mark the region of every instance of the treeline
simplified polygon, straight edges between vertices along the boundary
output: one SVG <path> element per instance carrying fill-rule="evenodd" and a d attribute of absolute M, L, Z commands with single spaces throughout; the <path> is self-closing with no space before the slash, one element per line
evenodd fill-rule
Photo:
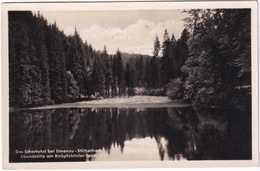
<path fill-rule="evenodd" d="M 9 12 L 9 95 L 10 107 L 24 107 L 69 102 L 89 97 L 102 98 L 137 95 L 167 95 L 172 99 L 184 100 L 197 105 L 231 107 L 250 109 L 251 105 L 251 34 L 250 9 L 223 9 L 205 10 L 197 9 L 195 10 L 184 10 L 190 16 L 185 19 L 187 28 L 183 30 L 181 37 L 177 41 L 174 35 L 169 35 L 166 28 L 161 43 L 155 34 L 153 56 L 120 53 L 119 49 L 114 55 L 107 54 L 106 45 L 102 51 L 95 51 L 90 43 L 83 42 L 76 29 L 74 35 L 66 36 L 55 24 L 49 24 L 40 14 L 34 15 L 28 11 L 15 11 Z"/>
<path fill-rule="evenodd" d="M 90 63 L 91 59 L 98 55 L 99 55 L 92 47 L 85 42 L 83 43 L 76 30 L 74 36 L 67 36 L 57 28 L 56 24 L 48 25 L 47 21 L 39 14 L 37 16 L 28 11 L 18 12 L 12 11 L 8 13 L 9 21 L 9 97 L 10 106 L 15 107 L 23 107 L 57 103 L 68 102 L 79 97 L 80 93 L 85 93 L 86 91 L 85 85 L 88 84 L 89 79 Z"/>
<path fill-rule="evenodd" d="M 178 76 L 180 76 L 180 62 L 184 61 L 175 55 L 174 51 L 187 56 L 187 50 L 186 43 L 188 34 L 187 30 L 184 30 L 181 39 L 176 41 L 173 35 L 170 40 L 167 30 L 165 30 L 164 39 L 162 46 L 163 55 L 159 57 L 159 52 L 161 48 L 157 35 L 155 41 L 154 56 L 121 53 L 119 50 L 113 55 L 108 54 L 105 45 L 103 51 L 97 51 L 92 48 L 91 44 L 82 41 L 76 29 L 74 35 L 67 36 L 57 27 L 56 23 L 52 24 L 48 24 L 46 19 L 39 13 L 35 15 L 29 11 L 11 11 L 9 14 L 9 83 L 10 107 L 27 107 L 58 103 L 69 102 L 89 97 L 102 98 L 131 95 L 165 95 L 165 89 L 160 89 L 165 85 Z"/>
<path fill-rule="evenodd" d="M 164 34 L 162 44 L 161 46 L 158 36 L 156 36 L 154 43 L 154 49 L 152 58 L 146 61 L 147 66 L 145 69 L 145 75 L 144 79 L 146 83 L 145 87 L 149 89 L 150 88 L 163 88 L 165 91 L 167 87 L 166 85 L 173 79 L 175 79 L 179 77 L 184 74 L 181 70 L 181 68 L 185 61 L 187 60 L 188 56 L 188 49 L 187 42 L 189 38 L 189 34 L 187 30 L 185 28 L 183 31 L 181 35 L 180 39 L 176 40 L 174 35 L 173 33 L 170 37 L 167 30 L 166 28 Z M 161 50 L 161 56 L 159 55 Z"/>
<path fill-rule="evenodd" d="M 197 105 L 231 107 L 239 108 L 245 110 L 251 110 L 251 9 L 208 9 L 204 10 L 198 9 L 184 11 L 190 16 L 185 20 L 190 33 L 190 37 L 188 41 L 188 49 L 189 57 L 181 69 L 185 74 L 178 78 L 173 80 L 168 85 L 168 96 L 173 99 L 178 99 L 190 101 Z"/>
<path fill-rule="evenodd" d="M 112 97 L 126 95 L 130 96 L 133 95 L 166 95 L 167 84 L 173 79 L 177 78 L 184 74 L 181 70 L 181 67 L 188 58 L 188 48 L 187 43 L 189 36 L 188 30 L 184 29 L 180 38 L 181 39 L 176 40 L 174 34 L 170 37 L 166 28 L 161 46 L 158 36 L 155 37 L 153 56 L 142 55 L 122 53 L 118 50 L 115 55 L 108 55 L 105 47 L 100 56 L 96 56 L 94 60 L 92 76 L 93 80 L 91 82 L 94 89 L 89 91 L 88 95 L 97 94 L 106 97 Z M 161 50 L 161 55 L 159 55 Z"/>

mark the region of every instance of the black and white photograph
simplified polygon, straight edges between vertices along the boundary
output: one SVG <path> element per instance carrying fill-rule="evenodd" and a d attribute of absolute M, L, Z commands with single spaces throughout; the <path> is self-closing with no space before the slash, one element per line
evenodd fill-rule
<path fill-rule="evenodd" d="M 237 163 L 249 162 L 252 166 L 257 158 L 257 129 L 257 98 L 257 84 L 253 75 L 257 73 L 256 58 L 255 23 L 256 3 L 243 3 L 238 7 L 226 6 L 198 6 L 190 4 L 179 7 L 172 2 L 112 3 L 85 3 L 77 10 L 73 5 L 64 3 L 65 8 L 54 8 L 60 4 L 47 4 L 52 9 L 38 8 L 39 4 L 29 8 L 9 8 L 6 3 L 6 37 L 7 57 L 6 88 L 8 110 L 3 112 L 6 117 L 7 138 L 6 160 L 8 164 L 58 163 L 62 164 L 112 162 L 160 162 L 162 168 L 164 162 L 171 166 L 183 167 L 194 162 L 216 162 L 226 162 L 231 161 Z M 122 4 L 122 8 L 115 7 Z M 88 7 L 92 5 L 96 8 Z"/>

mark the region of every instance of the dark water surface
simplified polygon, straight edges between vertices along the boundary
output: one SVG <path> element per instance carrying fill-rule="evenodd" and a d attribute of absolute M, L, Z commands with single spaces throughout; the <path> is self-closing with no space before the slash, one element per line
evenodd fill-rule
<path fill-rule="evenodd" d="M 145 109 L 123 108 L 99 108 L 93 109 L 89 108 L 79 109 L 53 109 L 20 111 L 10 113 L 10 162 L 40 162 L 63 161 L 76 161 L 141 160 L 242 160 L 252 159 L 251 148 L 251 113 L 242 112 L 218 109 L 194 109 L 190 107 L 188 108 L 149 108 Z"/>

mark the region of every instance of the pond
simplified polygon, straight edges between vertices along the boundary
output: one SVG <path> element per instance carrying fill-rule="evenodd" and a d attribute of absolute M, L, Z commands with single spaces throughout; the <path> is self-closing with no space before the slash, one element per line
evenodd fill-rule
<path fill-rule="evenodd" d="M 45 162 L 68 161 L 94 161 L 145 160 L 157 161 L 164 160 L 171 160 L 175 161 L 182 160 L 248 160 L 252 159 L 251 140 L 251 113 L 220 109 L 195 109 L 191 107 L 175 108 L 78 108 L 31 110 L 23 110 L 10 113 L 9 121 L 10 131 L 10 151 L 9 162 Z"/>

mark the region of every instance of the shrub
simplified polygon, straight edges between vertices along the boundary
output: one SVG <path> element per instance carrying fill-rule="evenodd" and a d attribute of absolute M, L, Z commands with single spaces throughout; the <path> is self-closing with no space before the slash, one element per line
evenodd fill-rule
<path fill-rule="evenodd" d="M 147 89 L 143 87 L 136 87 L 138 88 L 134 88 L 134 94 L 140 96 L 146 95 L 151 96 L 165 96 L 166 94 L 164 89 L 163 88 L 159 88 L 155 89 L 156 88 L 152 89 Z"/>
<path fill-rule="evenodd" d="M 178 79 L 173 80 L 168 84 L 167 85 L 167 95 L 170 99 L 174 100 L 179 99 L 177 100 L 182 100 L 183 98 L 183 92 L 184 90 L 183 83 L 180 78 L 176 78 Z"/>

